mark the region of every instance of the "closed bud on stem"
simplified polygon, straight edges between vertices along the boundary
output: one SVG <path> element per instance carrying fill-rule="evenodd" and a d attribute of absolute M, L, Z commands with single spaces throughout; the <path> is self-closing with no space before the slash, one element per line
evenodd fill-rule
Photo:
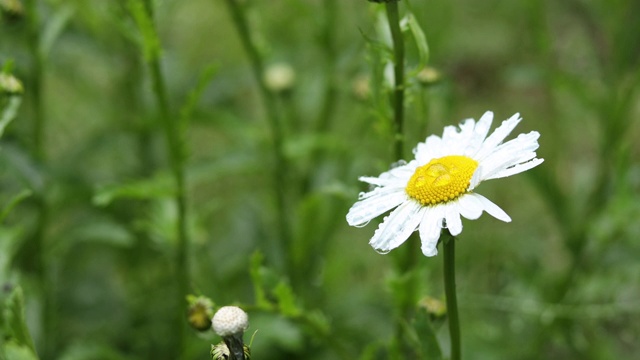
<path fill-rule="evenodd" d="M 274 93 L 284 93 L 290 91 L 294 87 L 296 74 L 293 68 L 289 64 L 283 63 L 276 63 L 267 67 L 264 76 L 264 81 L 267 88 Z"/>
<path fill-rule="evenodd" d="M 212 326 L 215 333 L 221 336 L 229 351 L 229 360 L 246 360 L 243 339 L 243 333 L 248 327 L 248 315 L 241 308 L 234 306 L 224 306 L 217 311 L 213 317 L 212 322 Z M 212 357 L 213 355 L 213 348 L 212 350 Z"/>
<path fill-rule="evenodd" d="M 0 95 L 21 95 L 24 91 L 22 83 L 17 78 L 10 74 L 4 73 L 0 73 Z"/>
<path fill-rule="evenodd" d="M 0 0 L 0 11 L 5 18 L 10 21 L 14 21 L 18 20 L 22 18 L 24 14 L 24 9 L 22 3 L 18 0 Z"/>
<path fill-rule="evenodd" d="M 416 76 L 419 82 L 423 85 L 428 86 L 433 85 L 439 82 L 442 78 L 441 72 L 434 68 L 429 66 L 425 66 Z"/>
<path fill-rule="evenodd" d="M 209 298 L 202 296 L 197 296 L 190 295 L 187 297 L 188 305 L 188 311 L 187 315 L 189 324 L 196 330 L 202 332 L 209 330 L 212 325 L 211 319 L 214 313 L 213 310 L 213 302 Z"/>

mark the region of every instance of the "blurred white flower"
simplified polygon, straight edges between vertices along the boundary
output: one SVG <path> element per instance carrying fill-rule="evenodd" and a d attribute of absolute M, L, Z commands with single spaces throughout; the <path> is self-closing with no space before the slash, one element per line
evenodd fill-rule
<path fill-rule="evenodd" d="M 271 91 L 276 93 L 288 91 L 288 90 L 292 89 L 295 83 L 295 77 L 296 77 L 294 69 L 288 64 L 284 63 L 278 63 L 268 66 L 264 75 L 264 79 L 266 87 Z"/>
<path fill-rule="evenodd" d="M 415 159 L 383 173 L 377 177 L 360 177 L 359 180 L 371 184 L 375 188 L 367 193 L 361 193 L 357 202 L 350 209 L 346 218 L 350 226 L 365 226 L 370 220 L 396 207 L 382 222 L 370 241 L 370 245 L 380 253 L 386 253 L 399 246 L 415 231 L 419 230 L 424 256 L 434 256 L 442 228 L 447 228 L 454 237 L 462 232 L 461 216 L 475 221 L 485 211 L 499 220 L 510 222 L 511 218 L 498 206 L 483 196 L 472 191 L 483 181 L 510 176 L 528 170 L 542 163 L 543 159 L 536 158 L 539 133 L 534 131 L 503 143 L 505 139 L 522 119 L 516 114 L 504 122 L 487 138 L 493 117 L 493 112 L 486 112 L 477 123 L 470 118 L 460 124 L 459 129 L 454 126 L 445 127 L 442 137 L 431 135 L 414 149 Z"/>

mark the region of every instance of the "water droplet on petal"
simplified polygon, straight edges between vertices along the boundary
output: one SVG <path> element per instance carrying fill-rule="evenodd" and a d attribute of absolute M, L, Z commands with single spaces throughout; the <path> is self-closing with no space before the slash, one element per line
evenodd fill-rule
<path fill-rule="evenodd" d="M 368 225 L 370 221 L 366 221 L 365 223 L 354 225 L 354 227 L 360 228 L 364 227 Z"/>
<path fill-rule="evenodd" d="M 374 247 L 374 250 L 378 253 L 382 255 L 385 255 L 389 253 L 390 251 L 391 250 L 375 249 Z"/>
<path fill-rule="evenodd" d="M 360 192 L 358 196 L 358 200 L 361 200 L 365 198 L 366 194 L 365 192 Z"/>

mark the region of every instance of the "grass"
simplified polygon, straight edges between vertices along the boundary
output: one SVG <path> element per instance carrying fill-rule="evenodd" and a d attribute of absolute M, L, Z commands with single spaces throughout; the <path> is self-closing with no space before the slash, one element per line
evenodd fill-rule
<path fill-rule="evenodd" d="M 491 109 L 500 121 L 519 111 L 524 119 L 518 132 L 539 131 L 542 165 L 526 175 L 482 184 L 482 193 L 505 209 L 514 221 L 506 225 L 486 215 L 475 221 L 463 221 L 464 231 L 456 241 L 456 273 L 463 359 L 517 358 L 618 359 L 638 353 L 640 278 L 638 237 L 640 148 L 633 140 L 640 135 L 640 30 L 632 15 L 640 11 L 635 1 L 475 2 L 398 2 L 400 19 L 412 12 L 428 41 L 428 64 L 442 76 L 436 83 L 420 83 L 416 75 L 426 54 L 410 31 L 404 33 L 405 78 L 402 138 L 395 136 L 393 93 L 384 80 L 384 63 L 395 56 L 384 36 L 385 4 L 331 0 L 260 2 L 173 1 L 139 2 L 152 8 L 152 29 L 133 9 L 139 1 L 108 2 L 94 6 L 82 1 L 23 1 L 25 17 L 4 14 L 0 23 L 0 63 L 25 84 L 20 106 L 0 138 L 0 214 L 7 215 L 0 224 L 0 307 L 0 360 L 18 352 L 33 359 L 31 338 L 40 359 L 117 359 L 206 357 L 218 337 L 186 329 L 187 301 L 176 304 L 186 292 L 211 298 L 217 306 L 237 304 L 249 311 L 253 357 L 264 359 L 439 358 L 434 342 L 448 355 L 446 320 L 427 316 L 416 302 L 428 296 L 444 301 L 443 255 L 428 259 L 420 255 L 405 273 L 399 263 L 419 249 L 417 242 L 404 244 L 399 255 L 378 255 L 367 243 L 377 224 L 351 229 L 343 218 L 364 187 L 356 177 L 379 174 L 397 159 L 399 140 L 406 158 L 418 140 Z M 272 91 L 262 79 L 273 64 L 285 63 L 295 70 L 295 83 L 284 91 Z M 358 79 L 368 79 L 368 92 L 353 92 Z M 8 94 L 0 93 L 3 115 L 10 102 Z"/>

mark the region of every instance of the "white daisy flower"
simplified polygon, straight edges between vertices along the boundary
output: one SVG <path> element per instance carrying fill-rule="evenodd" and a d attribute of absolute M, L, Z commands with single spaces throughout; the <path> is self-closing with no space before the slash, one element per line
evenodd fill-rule
<path fill-rule="evenodd" d="M 477 123 L 471 118 L 461 123 L 458 130 L 455 126 L 446 126 L 441 137 L 431 135 L 414 149 L 415 159 L 381 174 L 377 177 L 360 177 L 359 180 L 371 184 L 374 188 L 370 192 L 360 194 L 359 199 L 351 208 L 346 217 L 350 226 L 364 227 L 370 220 L 395 208 L 382 222 L 370 241 L 370 245 L 380 253 L 386 253 L 399 246 L 415 231 L 419 230 L 424 256 L 433 256 L 437 254 L 437 246 L 442 228 L 447 228 L 454 237 L 462 232 L 461 216 L 473 220 L 478 219 L 483 211 L 502 221 L 510 222 L 511 218 L 498 206 L 473 190 L 483 181 L 510 176 L 530 169 L 542 163 L 543 159 L 536 158 L 539 133 L 534 131 L 503 143 L 505 139 L 522 119 L 517 113 L 504 122 L 487 138 L 494 114 L 488 110 Z"/>

